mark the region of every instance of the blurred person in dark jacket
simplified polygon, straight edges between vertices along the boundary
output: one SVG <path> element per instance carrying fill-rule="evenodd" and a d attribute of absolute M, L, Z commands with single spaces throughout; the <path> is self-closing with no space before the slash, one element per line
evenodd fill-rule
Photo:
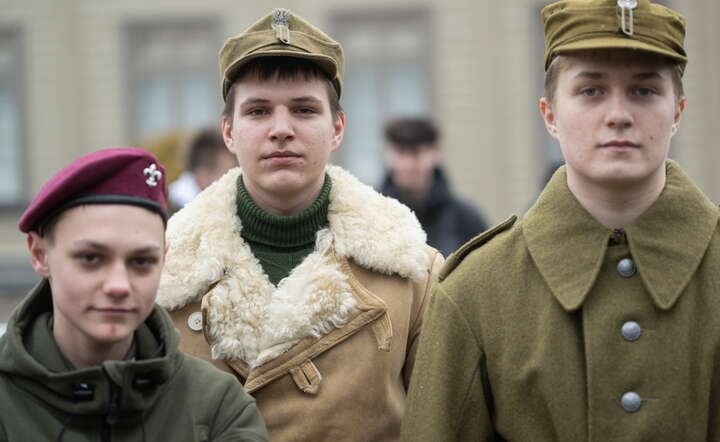
<path fill-rule="evenodd" d="M 487 228 L 486 222 L 480 212 L 470 204 L 458 198 L 452 193 L 448 180 L 442 167 L 442 153 L 439 147 L 439 131 L 431 120 L 424 118 L 398 118 L 386 123 L 385 130 L 386 152 L 385 154 L 387 173 L 381 187 L 381 193 L 397 199 L 414 211 L 428 237 L 428 244 L 437 249 L 447 256 L 468 240 Z"/>

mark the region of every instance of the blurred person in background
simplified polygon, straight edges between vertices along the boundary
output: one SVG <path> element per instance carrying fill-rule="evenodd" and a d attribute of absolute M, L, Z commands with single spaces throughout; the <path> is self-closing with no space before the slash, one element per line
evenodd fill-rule
<path fill-rule="evenodd" d="M 388 122 L 384 129 L 386 147 L 385 154 L 387 173 L 381 187 L 381 192 L 386 195 L 395 198 L 412 209 L 428 236 L 427 243 L 447 256 L 464 243 L 487 228 L 487 224 L 478 210 L 470 204 L 456 197 L 452 192 L 447 178 L 442 166 L 442 153 L 440 147 L 440 135 L 436 125 L 428 118 L 398 118 Z"/>
<path fill-rule="evenodd" d="M 168 225 L 169 250 L 157 302 L 168 309 L 182 335 L 181 348 L 235 375 L 257 402 L 273 441 L 386 441 L 398 439 L 426 297 L 442 260 L 440 253 L 425 244 L 426 235 L 410 209 L 393 199 L 384 197 L 343 169 L 328 164 L 330 154 L 341 146 L 346 118 L 340 106 L 344 61 L 341 45 L 301 17 L 283 9 L 275 9 L 239 35 L 228 40 L 220 51 L 223 100 L 222 132 L 228 149 L 236 154 L 240 166 L 222 177 L 171 218 Z"/>
<path fill-rule="evenodd" d="M 208 128 L 197 131 L 190 139 L 186 149 L 186 169 L 179 178 L 169 184 L 169 202 L 172 210 L 176 210 L 182 208 L 193 199 L 196 195 L 231 169 L 238 166 L 236 156 L 226 148 L 221 131 L 217 128 Z"/>
<path fill-rule="evenodd" d="M 81 157 L 52 177 L 39 191 L 21 217 L 19 227 L 26 235 L 33 270 L 43 279 L 13 311 L 5 334 L 0 339 L 0 441 L 18 442 L 37 441 L 267 441 L 267 433 L 253 398 L 242 390 L 233 377 L 219 371 L 206 362 L 178 351 L 179 337 L 168 314 L 154 304 L 165 256 L 166 189 L 164 168 L 146 151 L 130 148 L 103 149 Z"/>

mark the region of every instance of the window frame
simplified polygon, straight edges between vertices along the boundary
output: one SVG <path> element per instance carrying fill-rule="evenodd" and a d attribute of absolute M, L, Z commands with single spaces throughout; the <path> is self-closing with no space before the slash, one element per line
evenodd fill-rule
<path fill-rule="evenodd" d="M 17 156 L 17 162 L 16 167 L 19 172 L 18 185 L 18 191 L 13 200 L 5 202 L 0 199 L 0 213 L 16 213 L 25 208 L 29 200 L 28 190 L 29 186 L 28 159 L 27 128 L 28 124 L 27 107 L 26 72 L 26 54 L 25 31 L 21 26 L 13 24 L 0 24 L 0 39 L 10 39 L 15 62 L 12 77 L 13 88 L 16 92 L 15 97 L 18 119 L 17 129 L 18 133 Z"/>
<path fill-rule="evenodd" d="M 178 69 L 170 67 L 159 70 L 148 69 L 135 63 L 134 49 L 144 40 L 140 35 L 150 33 L 156 29 L 182 30 L 190 27 L 207 29 L 209 38 L 217 43 L 215 47 L 219 48 L 222 43 L 222 35 L 223 23 L 219 16 L 208 15 L 200 16 L 159 18 L 134 18 L 126 20 L 122 27 L 122 44 L 125 82 L 125 106 L 126 111 L 125 132 L 128 139 L 138 142 L 149 135 L 143 134 L 133 115 L 139 107 L 138 92 L 138 85 L 142 79 L 155 74 L 162 76 L 163 72 L 172 74 L 170 78 L 171 83 L 171 108 L 176 109 L 182 108 L 178 105 L 178 86 L 183 78 L 182 74 L 177 73 Z M 217 62 L 214 51 L 213 56 L 208 58 L 207 72 L 216 80 L 211 85 L 219 89 L 219 77 L 217 71 Z M 195 129 L 195 127 L 184 127 L 179 123 L 176 127 L 168 129 L 168 131 L 183 131 Z M 219 121 L 221 110 L 220 92 L 216 93 L 217 115 Z M 153 137 L 160 134 L 148 134 Z M 182 118 L 174 118 L 176 122 Z"/>
<path fill-rule="evenodd" d="M 356 65 L 371 67 L 382 81 L 379 86 L 377 99 L 381 100 L 379 106 L 383 114 L 379 120 L 381 122 L 400 115 L 387 110 L 392 107 L 387 100 L 388 94 L 385 89 L 390 86 L 390 72 L 392 67 L 401 65 L 398 61 L 403 61 L 417 65 L 426 84 L 427 93 L 424 97 L 427 101 L 427 109 L 418 113 L 413 113 L 412 116 L 421 116 L 434 117 L 433 112 L 437 102 L 434 65 L 435 43 L 433 22 L 434 16 L 432 9 L 426 5 L 419 4 L 408 7 L 400 7 L 394 6 L 386 7 L 343 8 L 334 10 L 329 13 L 330 35 L 339 40 L 343 45 L 344 36 L 357 27 L 380 32 L 396 23 L 408 24 L 420 30 L 420 46 L 425 49 L 418 54 L 400 56 L 396 53 L 366 55 L 362 54 L 355 59 L 346 47 L 345 79 L 352 79 L 352 72 Z M 333 162 L 352 169 L 350 162 L 353 156 L 348 146 L 340 149 L 333 155 Z M 378 161 L 379 179 L 382 180 L 384 173 L 383 147 L 381 144 Z M 381 141 L 384 137 L 381 125 L 375 134 Z M 380 186 L 382 182 L 367 182 L 373 186 Z M 349 115 L 351 125 L 353 115 Z"/>

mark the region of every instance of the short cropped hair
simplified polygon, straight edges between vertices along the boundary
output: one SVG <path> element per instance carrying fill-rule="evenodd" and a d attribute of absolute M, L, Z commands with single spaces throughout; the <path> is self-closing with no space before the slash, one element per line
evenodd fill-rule
<path fill-rule="evenodd" d="M 385 140 L 394 147 L 403 150 L 413 150 L 425 145 L 435 146 L 440 136 L 438 128 L 430 119 L 417 117 L 418 118 L 399 118 L 389 121 L 384 127 Z"/>
<path fill-rule="evenodd" d="M 333 121 L 337 121 L 339 114 L 342 110 L 337 92 L 328 76 L 321 70 L 319 66 L 311 61 L 292 57 L 262 57 L 252 60 L 242 67 L 236 75 L 231 86 L 228 91 L 222 116 L 227 119 L 229 124 L 232 124 L 234 114 L 235 88 L 238 82 L 248 78 L 252 78 L 267 81 L 272 79 L 285 80 L 295 80 L 301 78 L 307 81 L 321 79 L 325 81 Z"/>
<path fill-rule="evenodd" d="M 217 166 L 219 155 L 227 151 L 222 135 L 219 129 L 213 128 L 207 128 L 199 131 L 191 138 L 188 144 L 186 161 L 188 170 L 193 171 L 202 168 L 215 169 Z"/>

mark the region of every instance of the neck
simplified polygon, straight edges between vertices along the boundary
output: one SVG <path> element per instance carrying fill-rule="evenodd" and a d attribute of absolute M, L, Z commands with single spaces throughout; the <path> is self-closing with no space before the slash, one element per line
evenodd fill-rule
<path fill-rule="evenodd" d="M 613 229 L 621 229 L 631 223 L 643 213 L 658 199 L 665 185 L 666 175 L 664 166 L 645 181 L 636 183 L 622 183 L 611 186 L 605 184 L 589 183 L 579 177 L 568 168 L 567 183 L 570 190 L 584 208 L 599 222 L 606 227 Z"/>
<path fill-rule="evenodd" d="M 53 336 L 60 350 L 67 359 L 75 368 L 80 369 L 99 365 L 106 360 L 120 360 L 124 359 L 131 347 L 133 340 L 132 334 L 121 341 L 109 344 L 101 343 L 90 340 L 85 337 L 63 332 L 63 326 L 56 321 L 53 325 Z"/>
<path fill-rule="evenodd" d="M 305 189 L 297 193 L 276 195 L 270 194 L 257 187 L 253 183 L 243 182 L 248 193 L 256 205 L 268 213 L 280 216 L 288 216 L 297 214 L 305 210 L 313 204 L 320 194 L 324 183 L 324 174 L 317 182 Z"/>

